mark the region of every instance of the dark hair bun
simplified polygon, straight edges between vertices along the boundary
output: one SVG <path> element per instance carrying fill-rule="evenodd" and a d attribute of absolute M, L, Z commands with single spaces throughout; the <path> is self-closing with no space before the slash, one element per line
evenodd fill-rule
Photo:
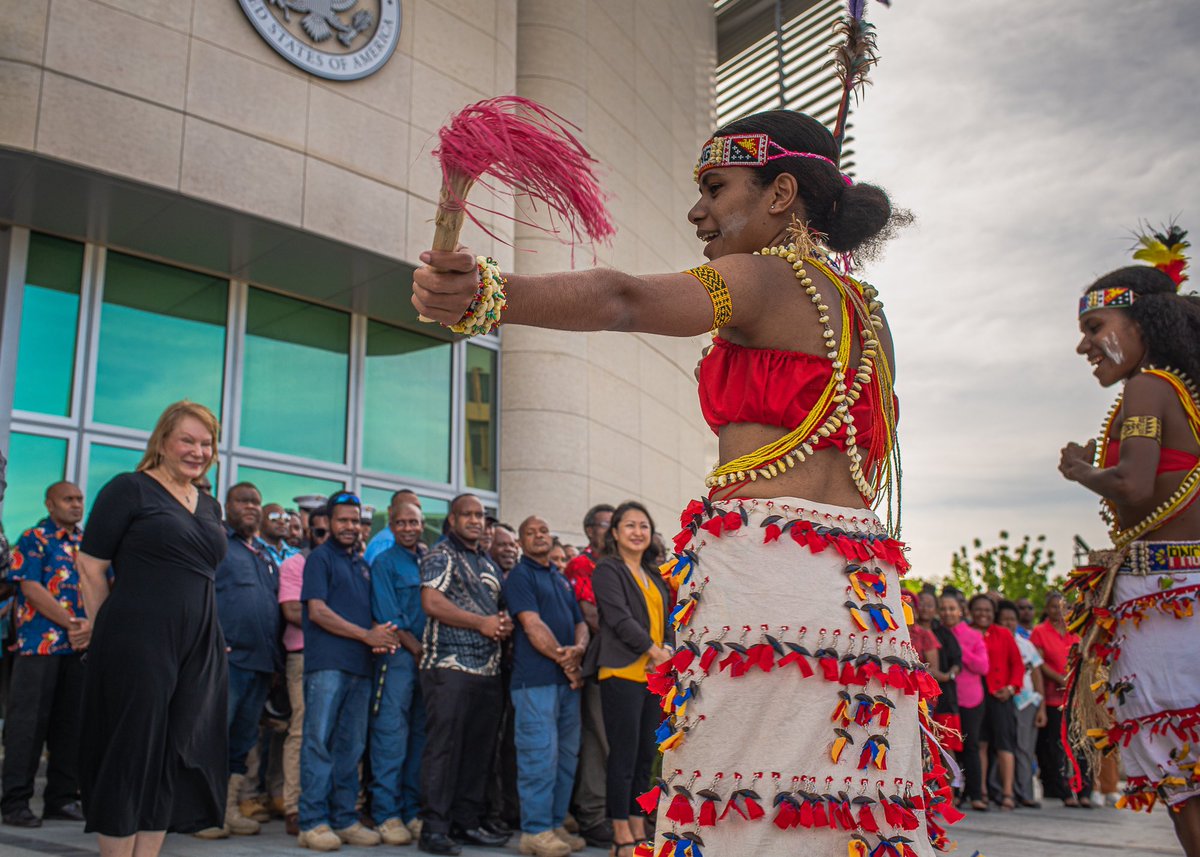
<path fill-rule="evenodd" d="M 892 215 L 892 208 L 887 194 L 878 186 L 867 184 L 857 184 L 845 187 L 840 197 L 834 204 L 828 228 L 827 239 L 830 249 L 841 252 L 849 252 L 875 238 L 887 227 Z"/>

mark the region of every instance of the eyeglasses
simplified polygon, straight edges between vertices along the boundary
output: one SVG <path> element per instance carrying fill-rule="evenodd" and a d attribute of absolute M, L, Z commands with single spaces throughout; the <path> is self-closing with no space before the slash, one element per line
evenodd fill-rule
<path fill-rule="evenodd" d="M 314 538 L 324 538 L 328 536 L 329 530 L 325 528 L 312 528 L 311 533 Z"/>
<path fill-rule="evenodd" d="M 267 519 L 271 521 L 284 521 L 290 518 L 289 514 L 285 512 L 272 512 L 267 515 Z"/>

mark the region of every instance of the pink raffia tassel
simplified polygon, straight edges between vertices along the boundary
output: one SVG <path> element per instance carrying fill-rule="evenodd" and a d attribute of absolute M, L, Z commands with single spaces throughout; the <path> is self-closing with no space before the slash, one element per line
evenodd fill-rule
<path fill-rule="evenodd" d="M 547 205 L 552 220 L 563 223 L 568 243 L 575 244 L 586 238 L 594 242 L 607 242 L 616 233 L 593 169 L 596 162 L 568 128 L 578 129 L 562 117 L 531 100 L 515 96 L 500 96 L 470 105 L 451 118 L 450 122 L 439 131 L 439 145 L 432 152 L 441 164 L 443 180 L 432 249 L 455 251 L 464 216 L 491 234 L 472 212 L 465 198 L 475 181 L 492 189 L 491 180 L 515 194 L 524 194 Z M 556 235 L 564 230 L 546 229 Z"/>

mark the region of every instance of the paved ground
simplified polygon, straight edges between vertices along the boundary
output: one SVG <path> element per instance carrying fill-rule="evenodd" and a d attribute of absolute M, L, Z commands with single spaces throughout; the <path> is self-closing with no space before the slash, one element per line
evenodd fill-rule
<path fill-rule="evenodd" d="M 976 851 L 984 857 L 1076 857 L 1182 855 L 1173 833 L 1168 815 L 1160 810 L 1148 815 L 1108 809 L 1083 810 L 1049 806 L 1041 810 L 1023 810 L 1013 813 L 972 814 L 953 829 L 959 843 L 958 856 L 971 857 Z M 261 835 L 208 843 L 185 836 L 169 836 L 163 854 L 169 857 L 299 857 L 310 852 L 299 849 L 292 838 L 284 835 L 282 821 L 268 824 Z M 62 857 L 88 857 L 97 853 L 94 838 L 83 834 L 80 825 L 61 822 L 47 822 L 42 828 L 29 831 L 0 826 L 0 854 L 4 857 L 36 857 L 47 854 Z M 508 849 L 464 849 L 466 857 L 491 857 L 516 853 L 515 839 Z M 402 849 L 377 849 L 371 857 L 384 857 L 384 851 L 398 852 L 398 857 L 419 854 L 413 846 Z M 585 854 L 600 857 L 607 852 L 590 848 Z M 361 854 L 366 850 L 347 848 L 340 853 Z M 795 856 L 804 857 L 803 849 L 797 848 Z"/>

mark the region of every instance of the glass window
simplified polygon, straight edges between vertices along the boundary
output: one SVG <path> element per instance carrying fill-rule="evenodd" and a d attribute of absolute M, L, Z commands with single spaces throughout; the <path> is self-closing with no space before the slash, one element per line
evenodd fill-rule
<path fill-rule="evenodd" d="M 496 490 L 495 420 L 496 416 L 496 351 L 468 344 L 466 357 L 464 458 L 466 484 L 474 489 Z"/>
<path fill-rule="evenodd" d="M 296 508 L 293 498 L 300 495 L 317 494 L 328 496 L 344 488 L 344 482 L 317 477 L 306 476 L 243 465 L 238 465 L 236 478 L 238 482 L 251 482 L 259 489 L 264 504 L 277 503 L 287 508 Z"/>
<path fill-rule="evenodd" d="M 415 477 L 432 482 L 448 482 L 450 477 L 451 343 L 370 321 L 367 334 L 363 426 L 363 467 L 368 469 Z"/>
<path fill-rule="evenodd" d="M 249 447 L 339 463 L 345 460 L 350 327 L 350 315 L 256 289 L 249 289 L 241 412 L 240 445 Z"/>
<path fill-rule="evenodd" d="M 110 251 L 107 258 L 100 332 L 93 417 L 96 422 L 150 430 L 166 405 L 185 398 L 205 405 L 220 417 L 224 369 L 228 284 L 224 280 Z"/>
<path fill-rule="evenodd" d="M 13 408 L 65 417 L 71 414 L 73 382 L 84 248 L 82 244 L 34 233 L 30 239 L 25 286 L 23 291 Z"/>
<path fill-rule="evenodd" d="M 7 482 L 3 511 L 5 530 L 10 542 L 14 543 L 21 533 L 45 517 L 47 513 L 44 502 L 45 491 L 48 486 L 64 478 L 67 454 L 67 443 L 65 439 L 12 432 L 8 451 Z"/>
<path fill-rule="evenodd" d="M 133 449 L 92 442 L 89 449 L 86 494 L 87 499 L 94 497 L 111 479 L 122 473 L 135 470 L 144 453 L 144 448 Z"/>

